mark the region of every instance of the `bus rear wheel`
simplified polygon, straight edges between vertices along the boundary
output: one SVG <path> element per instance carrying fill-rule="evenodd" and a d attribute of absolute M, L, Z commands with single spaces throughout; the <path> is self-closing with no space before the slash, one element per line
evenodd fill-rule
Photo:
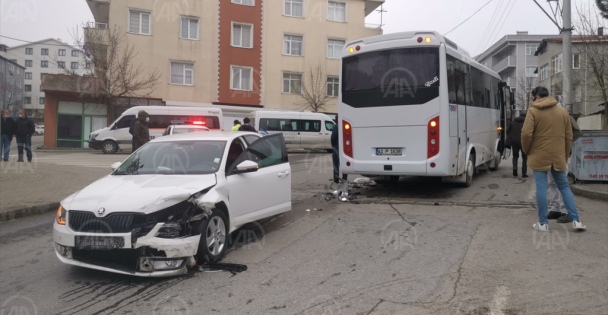
<path fill-rule="evenodd" d="M 469 159 L 466 165 L 466 170 L 465 170 L 463 186 L 466 187 L 470 187 L 472 184 L 473 176 L 475 167 L 474 166 L 474 161 L 473 154 L 471 154 Z"/>

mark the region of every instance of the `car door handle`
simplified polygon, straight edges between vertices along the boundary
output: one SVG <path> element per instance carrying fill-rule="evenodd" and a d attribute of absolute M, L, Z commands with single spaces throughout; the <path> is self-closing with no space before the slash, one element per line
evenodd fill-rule
<path fill-rule="evenodd" d="M 287 174 L 288 176 L 290 172 L 289 171 L 286 171 L 278 173 L 278 177 L 282 178 L 287 176 Z"/>

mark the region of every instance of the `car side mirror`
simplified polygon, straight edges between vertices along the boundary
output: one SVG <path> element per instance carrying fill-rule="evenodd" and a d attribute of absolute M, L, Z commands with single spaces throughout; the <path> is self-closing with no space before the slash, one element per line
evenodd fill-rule
<path fill-rule="evenodd" d="M 245 160 L 237 165 L 235 170 L 232 172 L 235 174 L 246 173 L 251 172 L 255 172 L 259 169 L 259 165 L 255 162 L 250 160 Z"/>
<path fill-rule="evenodd" d="M 121 162 L 116 162 L 111 165 L 112 171 L 114 171 L 119 168 L 122 163 L 123 162 Z"/>

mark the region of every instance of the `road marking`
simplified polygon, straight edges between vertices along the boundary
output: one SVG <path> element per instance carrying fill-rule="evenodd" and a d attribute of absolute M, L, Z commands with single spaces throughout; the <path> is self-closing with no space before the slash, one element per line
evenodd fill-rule
<path fill-rule="evenodd" d="M 496 288 L 496 293 L 494 294 L 494 298 L 490 307 L 490 315 L 505 315 L 504 311 L 506 307 L 507 299 L 510 294 L 510 292 L 508 288 L 504 286 L 500 286 Z"/>

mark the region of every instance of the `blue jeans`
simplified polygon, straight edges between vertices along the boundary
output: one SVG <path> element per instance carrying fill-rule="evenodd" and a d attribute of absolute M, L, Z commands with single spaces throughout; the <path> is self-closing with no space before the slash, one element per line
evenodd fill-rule
<path fill-rule="evenodd" d="M 551 173 L 560 192 L 567 211 L 573 221 L 579 221 L 579 217 L 576 208 L 574 197 L 569 185 L 567 177 L 567 171 L 556 171 L 552 166 Z M 547 198 L 548 172 L 535 170 L 534 174 L 536 186 L 536 194 L 539 222 L 542 224 L 548 224 L 547 213 L 548 203 Z"/>
<path fill-rule="evenodd" d="M 1 138 L 1 149 L 0 151 L 2 155 L 2 159 L 6 161 L 9 159 L 9 158 L 11 143 L 12 142 L 8 135 L 2 135 Z"/>

